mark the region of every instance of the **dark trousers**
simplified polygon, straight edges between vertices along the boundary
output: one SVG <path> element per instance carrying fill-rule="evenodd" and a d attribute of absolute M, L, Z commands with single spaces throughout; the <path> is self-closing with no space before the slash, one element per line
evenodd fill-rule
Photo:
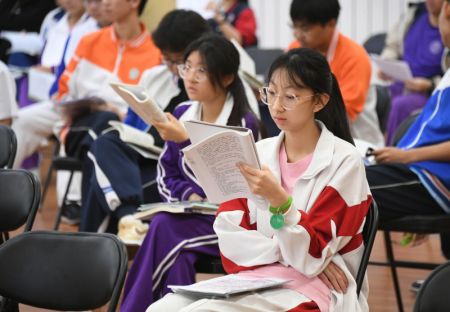
<path fill-rule="evenodd" d="M 380 217 L 380 225 L 387 221 L 406 216 L 417 215 L 441 215 L 446 213 L 432 197 L 422 183 L 417 175 L 406 166 L 401 164 L 385 164 L 365 167 L 370 188 L 374 198 L 378 205 Z M 441 248 L 444 255 L 447 259 L 450 259 L 450 234 L 446 233 L 441 234 Z"/>

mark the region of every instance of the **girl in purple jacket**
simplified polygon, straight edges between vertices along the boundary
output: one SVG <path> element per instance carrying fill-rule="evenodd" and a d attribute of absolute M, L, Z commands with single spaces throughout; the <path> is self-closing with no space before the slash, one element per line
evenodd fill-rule
<path fill-rule="evenodd" d="M 243 126 L 252 130 L 256 141 L 259 137 L 259 122 L 250 109 L 244 90 L 243 84 L 238 75 L 239 55 L 233 44 L 218 35 L 208 34 L 191 43 L 186 50 L 183 63 L 178 68 L 180 77 L 184 80 L 185 88 L 191 101 L 182 103 L 174 110 L 174 114 L 166 113 L 170 122 L 153 124 L 166 142 L 163 152 L 159 159 L 157 183 L 161 197 L 167 202 L 187 200 L 192 201 L 207 200 L 201 187 L 185 161 L 181 150 L 190 144 L 187 133 L 182 124 L 185 120 L 199 120 L 224 125 Z M 153 218 L 147 235 L 135 258 L 127 278 L 121 311 L 144 311 L 149 305 L 169 292 L 167 285 L 187 285 L 195 282 L 195 263 L 201 255 L 219 256 L 217 237 L 213 229 L 214 217 L 209 215 L 159 213 Z"/>

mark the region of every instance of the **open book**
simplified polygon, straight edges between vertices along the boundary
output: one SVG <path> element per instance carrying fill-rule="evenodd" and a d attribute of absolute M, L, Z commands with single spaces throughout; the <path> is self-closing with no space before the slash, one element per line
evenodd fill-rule
<path fill-rule="evenodd" d="M 243 162 L 254 168 L 260 168 L 260 164 L 252 131 L 246 128 L 238 127 L 224 126 L 196 121 L 188 121 L 184 123 L 192 144 L 183 149 L 184 155 L 186 160 L 202 187 L 210 203 L 221 203 L 236 198 L 245 197 L 249 197 L 251 193 L 247 183 L 236 165 L 239 162 Z"/>
<path fill-rule="evenodd" d="M 197 298 L 226 298 L 235 295 L 247 292 L 266 289 L 270 288 L 279 287 L 290 281 L 286 279 L 270 278 L 254 278 L 241 276 L 238 274 L 231 274 L 203 281 L 187 286 L 181 286 L 169 285 L 173 292 L 188 295 Z"/>
<path fill-rule="evenodd" d="M 154 144 L 154 138 L 149 134 L 118 121 L 108 121 L 111 128 L 107 129 L 104 133 L 112 130 L 117 130 L 119 134 L 120 139 L 128 144 L 143 156 L 147 158 L 158 159 L 158 156 L 162 153 L 162 148 Z"/>
<path fill-rule="evenodd" d="M 144 88 L 138 85 L 132 85 L 120 83 L 110 83 L 111 87 L 130 105 L 134 112 L 140 116 L 146 123 L 150 125 L 153 124 L 153 121 L 167 121 L 167 118 L 160 106 L 157 103 L 147 92 Z"/>
<path fill-rule="evenodd" d="M 371 57 L 372 59 L 381 71 L 388 76 L 396 80 L 403 81 L 409 80 L 413 78 L 413 76 L 409 64 L 402 60 L 386 60 L 379 57 L 378 55 L 372 54 Z"/>
<path fill-rule="evenodd" d="M 181 201 L 179 202 L 168 202 L 154 203 L 142 205 L 138 208 L 138 212 L 134 213 L 134 217 L 141 220 L 148 220 L 152 219 L 155 214 L 159 212 L 180 213 L 193 213 L 211 215 L 215 215 L 218 209 L 218 205 L 205 202 L 199 202 Z"/>

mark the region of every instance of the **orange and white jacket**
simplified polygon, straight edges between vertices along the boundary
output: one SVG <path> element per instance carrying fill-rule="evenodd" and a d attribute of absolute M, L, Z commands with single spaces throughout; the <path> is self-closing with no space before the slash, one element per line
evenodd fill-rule
<path fill-rule="evenodd" d="M 322 129 L 321 134 L 309 166 L 305 172 L 296 182 L 292 196 L 294 201 L 285 216 L 285 226 L 279 230 L 274 230 L 270 225 L 269 203 L 259 195 L 248 199 L 237 199 L 221 204 L 214 225 L 225 270 L 230 273 L 253 269 L 262 266 L 277 263 L 291 267 L 306 276 L 313 277 L 321 273 L 331 260 L 344 271 L 349 281 L 347 293 L 343 295 L 333 291 L 331 301 L 331 311 L 368 311 L 367 302 L 368 289 L 366 280 L 358 300 L 355 279 L 364 248 L 362 234 L 365 217 L 371 202 L 371 196 L 362 159 L 354 146 L 334 136 L 323 124 L 319 123 Z M 261 163 L 267 165 L 280 182 L 280 171 L 278 159 L 279 150 L 284 137 L 283 131 L 279 136 L 260 141 L 256 144 Z"/>
<path fill-rule="evenodd" d="M 126 104 L 113 90 L 108 83 L 113 82 L 121 82 L 129 84 L 137 84 L 143 72 L 148 69 L 161 63 L 161 52 L 154 44 L 148 32 L 142 24 L 142 31 L 140 35 L 134 39 L 126 42 L 122 42 L 117 39 L 113 26 L 106 27 L 98 31 L 87 35 L 82 38 L 78 45 L 74 55 L 60 79 L 56 99 L 60 101 L 65 100 L 77 99 L 89 96 L 98 96 L 109 102 L 117 105 L 120 110 L 125 112 L 127 108 Z"/>

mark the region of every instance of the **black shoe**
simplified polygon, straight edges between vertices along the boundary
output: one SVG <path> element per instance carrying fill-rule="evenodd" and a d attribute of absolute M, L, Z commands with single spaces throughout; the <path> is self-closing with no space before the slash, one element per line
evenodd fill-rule
<path fill-rule="evenodd" d="M 418 293 L 420 289 L 424 282 L 424 280 L 417 280 L 413 282 L 410 287 L 410 290 L 415 293 Z"/>
<path fill-rule="evenodd" d="M 64 205 L 61 217 L 61 221 L 66 224 L 72 225 L 76 225 L 80 223 L 81 209 L 80 205 L 76 202 L 69 202 Z"/>

